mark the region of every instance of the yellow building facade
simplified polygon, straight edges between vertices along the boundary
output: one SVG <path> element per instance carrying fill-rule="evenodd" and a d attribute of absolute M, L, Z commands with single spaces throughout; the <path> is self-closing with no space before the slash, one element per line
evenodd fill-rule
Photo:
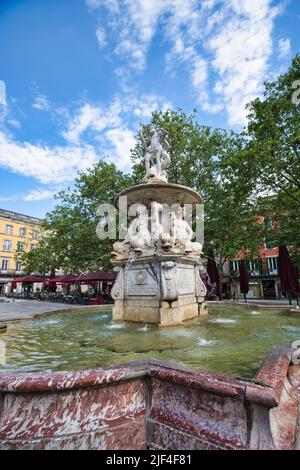
<path fill-rule="evenodd" d="M 4 292 L 5 285 L 11 281 L 15 275 L 23 274 L 21 260 L 18 260 L 17 254 L 21 252 L 27 252 L 36 248 L 40 234 L 40 225 L 42 220 L 37 218 L 2 209 L 0 209 L 0 294 Z"/>

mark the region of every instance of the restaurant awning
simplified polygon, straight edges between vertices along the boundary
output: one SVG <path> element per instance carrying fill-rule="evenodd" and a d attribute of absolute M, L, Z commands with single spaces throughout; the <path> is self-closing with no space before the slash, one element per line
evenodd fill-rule
<path fill-rule="evenodd" d="M 44 282 L 44 278 L 37 276 L 31 275 L 23 277 L 13 279 L 17 283 L 42 283 Z"/>
<path fill-rule="evenodd" d="M 71 284 L 76 282 L 78 278 L 78 276 L 73 274 L 67 274 L 69 275 L 55 277 L 51 279 L 51 282 L 60 284 L 61 283 L 69 283 Z"/>
<path fill-rule="evenodd" d="M 98 271 L 96 272 L 87 273 L 78 277 L 78 281 L 80 282 L 95 281 L 115 281 L 116 277 L 116 273 Z"/>

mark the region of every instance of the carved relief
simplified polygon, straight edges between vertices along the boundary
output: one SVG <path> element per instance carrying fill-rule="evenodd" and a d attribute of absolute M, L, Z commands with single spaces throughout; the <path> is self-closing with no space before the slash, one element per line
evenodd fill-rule
<path fill-rule="evenodd" d="M 114 300 L 124 299 L 124 268 L 122 267 L 118 267 L 114 268 L 114 271 L 118 272 L 117 278 L 113 286 L 111 291 L 111 295 Z"/>
<path fill-rule="evenodd" d="M 199 269 L 199 268 L 197 265 L 195 268 L 195 294 L 197 298 L 198 296 L 198 301 L 201 300 L 203 301 L 207 293 L 207 290 L 205 285 L 200 276 Z"/>
<path fill-rule="evenodd" d="M 162 268 L 162 299 L 165 300 L 177 300 L 178 296 L 178 294 L 176 282 L 176 264 L 172 261 L 168 261 L 161 264 Z"/>
<path fill-rule="evenodd" d="M 147 282 L 146 270 L 138 270 L 136 273 L 135 278 L 136 276 L 136 284 L 139 285 L 145 285 Z"/>

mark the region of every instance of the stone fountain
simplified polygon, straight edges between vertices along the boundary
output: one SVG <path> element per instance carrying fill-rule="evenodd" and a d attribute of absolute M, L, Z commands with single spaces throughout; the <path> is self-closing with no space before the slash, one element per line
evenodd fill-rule
<path fill-rule="evenodd" d="M 201 243 L 193 241 L 193 231 L 190 224 L 184 217 L 187 204 L 194 212 L 197 204 L 202 204 L 202 198 L 195 190 L 181 185 L 168 183 L 166 170 L 171 163 L 167 133 L 163 128 L 156 129 L 151 125 L 149 142 L 144 140 L 146 151 L 144 156 L 146 175 L 143 183 L 125 190 L 117 196 L 115 204 L 118 209 L 125 199 L 130 214 L 136 217 L 130 222 L 124 241 L 114 242 L 111 262 L 118 273 L 112 292 L 115 303 L 113 309 L 113 321 L 130 321 L 152 323 L 162 326 L 174 325 L 207 313 L 205 302 L 206 288 L 200 276 L 202 247 Z"/>

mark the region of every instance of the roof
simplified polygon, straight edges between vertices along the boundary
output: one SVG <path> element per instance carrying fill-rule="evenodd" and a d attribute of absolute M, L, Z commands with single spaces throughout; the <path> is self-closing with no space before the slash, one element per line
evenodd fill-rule
<path fill-rule="evenodd" d="M 11 220 L 15 220 L 27 223 L 36 224 L 40 224 L 42 223 L 42 219 L 19 213 L 3 209 L 0 208 L 0 217 L 3 217 Z"/>

